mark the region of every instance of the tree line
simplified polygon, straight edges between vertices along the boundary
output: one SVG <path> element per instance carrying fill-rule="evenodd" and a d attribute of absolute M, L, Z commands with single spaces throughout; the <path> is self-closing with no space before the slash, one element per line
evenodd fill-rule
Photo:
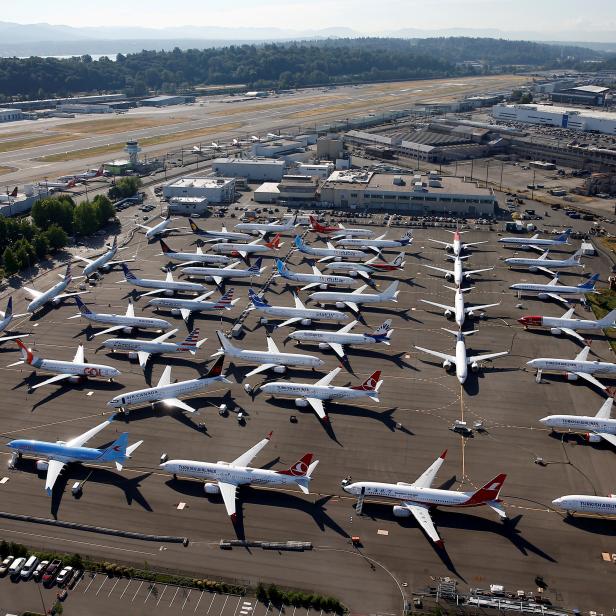
<path fill-rule="evenodd" d="M 189 91 L 199 85 L 245 84 L 252 88 L 281 88 L 333 84 L 354 81 L 374 81 L 455 76 L 485 72 L 506 71 L 521 65 L 536 68 L 562 68 L 573 67 L 584 61 L 603 57 L 601 53 L 586 48 L 484 38 L 449 37 L 418 39 L 367 38 L 261 44 L 230 45 L 226 47 L 164 51 L 145 50 L 134 54 L 119 54 L 115 62 L 106 57 L 94 61 L 90 55 L 65 59 L 36 57 L 0 59 L 0 101 L 43 98 L 97 92 L 124 92 L 130 96 L 141 96 L 153 92 L 169 92 Z M 465 65 L 466 60 L 481 63 L 481 68 Z"/>

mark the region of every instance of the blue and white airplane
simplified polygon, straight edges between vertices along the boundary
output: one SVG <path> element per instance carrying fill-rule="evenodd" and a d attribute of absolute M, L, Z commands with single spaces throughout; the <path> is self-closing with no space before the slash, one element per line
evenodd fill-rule
<path fill-rule="evenodd" d="M 111 249 L 106 252 L 95 259 L 90 259 L 78 255 L 74 255 L 75 258 L 86 263 L 86 265 L 83 270 L 83 274 L 88 278 L 97 273 L 99 269 L 105 272 L 109 271 L 113 265 L 119 265 L 123 263 L 132 262 L 136 260 L 134 258 L 122 260 L 112 260 L 118 251 L 117 242 L 117 236 L 115 236 Z"/>
<path fill-rule="evenodd" d="M 40 308 L 50 302 L 55 306 L 59 304 L 63 299 L 86 293 L 88 291 L 82 291 L 65 293 L 65 291 L 72 281 L 71 268 L 70 262 L 67 267 L 65 275 L 60 277 L 64 279 L 44 292 L 38 291 L 28 287 L 23 287 L 24 291 L 33 298 L 26 308 L 27 312 L 33 314 Z"/>
<path fill-rule="evenodd" d="M 220 268 L 212 267 L 202 267 L 198 266 L 184 267 L 181 272 L 189 277 L 198 277 L 203 278 L 207 281 L 214 281 L 217 286 L 221 286 L 223 282 L 228 279 L 241 278 L 247 278 L 260 277 L 266 268 L 262 266 L 262 256 L 256 259 L 255 263 L 246 269 L 239 270 L 234 268 L 241 262 L 237 261 L 227 267 Z"/>
<path fill-rule="evenodd" d="M 327 248 L 315 248 L 305 244 L 299 235 L 296 235 L 294 241 L 296 247 L 300 252 L 316 257 L 322 257 L 318 262 L 324 262 L 338 258 L 343 258 L 364 259 L 368 256 L 363 250 L 357 250 L 340 248 L 336 248 L 329 242 L 327 242 Z"/>
<path fill-rule="evenodd" d="M 0 332 L 3 332 L 10 324 L 14 318 L 22 316 L 27 316 L 27 314 L 21 314 L 17 315 L 13 314 L 13 305 L 12 296 L 9 296 L 7 303 L 6 311 L 0 311 L 1 320 L 0 321 Z M 28 334 L 21 335 L 9 336 L 0 337 L 0 343 L 12 340 L 23 337 L 28 336 Z"/>
<path fill-rule="evenodd" d="M 509 246 L 518 247 L 523 249 L 530 248 L 540 250 L 544 247 L 550 246 L 560 246 L 569 244 L 568 238 L 572 232 L 572 228 L 567 228 L 563 233 L 552 239 L 540 239 L 538 233 L 529 238 L 527 237 L 508 237 L 500 238 L 498 242 Z"/>
<path fill-rule="evenodd" d="M 557 275 L 553 280 L 546 284 L 528 283 L 515 283 L 508 288 L 518 292 L 518 294 L 536 293 L 538 298 L 544 300 L 550 298 L 568 305 L 568 300 L 561 296 L 566 295 L 572 297 L 581 297 L 588 293 L 599 293 L 595 288 L 595 283 L 599 278 L 599 274 L 594 274 L 585 282 L 576 286 L 559 285 Z"/>
<path fill-rule="evenodd" d="M 125 264 L 121 264 L 123 269 L 126 282 L 136 287 L 149 288 L 154 290 L 142 293 L 140 297 L 163 293 L 168 296 L 172 295 L 176 292 L 192 292 L 199 294 L 208 291 L 203 285 L 185 281 L 174 281 L 172 271 L 167 271 L 165 280 L 147 279 L 138 278 Z"/>
<path fill-rule="evenodd" d="M 66 464 L 92 462 L 114 462 L 117 469 L 121 471 L 125 463 L 136 449 L 144 442 L 140 441 L 128 446 L 128 433 L 122 433 L 109 447 L 102 449 L 84 447 L 85 443 L 109 425 L 114 419 L 113 414 L 108 420 L 83 434 L 65 442 L 61 441 L 53 442 L 23 439 L 11 440 L 6 446 L 14 450 L 12 465 L 24 454 L 47 459 L 45 460 L 37 459 L 37 470 L 47 472 L 45 489 L 50 497 L 56 481 Z"/>
<path fill-rule="evenodd" d="M 276 264 L 278 272 L 278 276 L 294 282 L 304 283 L 308 283 L 299 290 L 304 291 L 317 286 L 324 289 L 329 285 L 353 285 L 354 279 L 348 276 L 328 275 L 323 274 L 316 266 L 312 266 L 313 274 L 299 273 L 290 271 L 281 259 L 277 259 Z"/>

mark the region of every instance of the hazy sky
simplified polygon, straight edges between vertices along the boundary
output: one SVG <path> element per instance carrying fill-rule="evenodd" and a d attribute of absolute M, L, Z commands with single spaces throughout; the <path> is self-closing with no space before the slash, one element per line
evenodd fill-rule
<path fill-rule="evenodd" d="M 544 31 L 548 33 L 563 31 L 616 29 L 616 0 L 486 0 L 174 0 L 105 0 L 99 4 L 80 0 L 23 0 L 19 2 L 4 2 L 1 20 L 23 23 L 43 22 L 76 26 L 103 25 L 122 25 L 156 27 L 189 25 L 206 26 L 249 27 L 253 26 L 290 28 L 300 30 L 338 26 L 347 26 L 363 32 L 376 32 L 407 27 L 427 29 L 460 27 L 469 28 L 498 28 L 504 30 Z"/>

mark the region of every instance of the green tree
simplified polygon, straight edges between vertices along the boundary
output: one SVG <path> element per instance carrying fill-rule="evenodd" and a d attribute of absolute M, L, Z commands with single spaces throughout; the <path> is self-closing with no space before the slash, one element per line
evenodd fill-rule
<path fill-rule="evenodd" d="M 32 208 L 31 215 L 34 222 L 41 229 L 45 230 L 52 224 L 57 224 L 63 228 L 70 235 L 73 231 L 73 210 L 75 206 L 73 200 L 69 197 L 49 197 L 36 202 Z"/>
<path fill-rule="evenodd" d="M 109 220 L 111 218 L 115 217 L 116 212 L 115 207 L 107 196 L 103 195 L 98 195 L 93 199 L 92 203 L 95 207 L 97 211 L 97 216 L 100 227 L 104 226 Z"/>
<path fill-rule="evenodd" d="M 141 179 L 134 177 L 126 177 L 118 180 L 113 187 L 109 189 L 108 194 L 111 199 L 120 199 L 134 196 L 141 185 Z"/>
<path fill-rule="evenodd" d="M 97 208 L 91 203 L 86 201 L 79 204 L 73 209 L 73 227 L 77 235 L 90 235 L 99 229 L 99 220 L 97 214 Z"/>
<path fill-rule="evenodd" d="M 52 252 L 61 249 L 67 245 L 68 241 L 68 236 L 62 227 L 56 224 L 52 224 L 44 233 L 47 240 L 50 248 Z"/>
<path fill-rule="evenodd" d="M 33 263 L 28 249 L 24 243 L 20 243 L 16 248 L 14 254 L 17 261 L 19 265 L 19 269 L 24 269 L 29 267 Z"/>
<path fill-rule="evenodd" d="M 44 258 L 49 252 L 50 247 L 48 239 L 44 231 L 34 236 L 32 243 L 33 248 L 36 255 L 39 260 Z"/>

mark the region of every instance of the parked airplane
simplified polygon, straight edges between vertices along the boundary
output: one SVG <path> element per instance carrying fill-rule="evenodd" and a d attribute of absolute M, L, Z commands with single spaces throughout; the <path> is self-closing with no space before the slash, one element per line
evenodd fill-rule
<path fill-rule="evenodd" d="M 411 245 L 413 241 L 412 231 L 408 229 L 399 240 L 385 239 L 386 233 L 374 239 L 366 238 L 343 238 L 336 241 L 336 246 L 342 246 L 354 248 L 366 248 L 375 251 L 380 254 L 381 249 L 403 247 Z"/>
<path fill-rule="evenodd" d="M 57 192 L 61 192 L 75 187 L 76 183 L 74 179 L 71 179 L 67 181 L 62 181 L 50 182 L 46 181 L 42 183 L 39 183 L 39 187 L 47 190 L 51 193 Z"/>
<path fill-rule="evenodd" d="M 352 285 L 354 281 L 351 277 L 346 276 L 324 275 L 316 266 L 312 266 L 313 274 L 291 272 L 281 259 L 276 259 L 276 265 L 278 272 L 277 276 L 296 282 L 303 283 L 308 283 L 299 290 L 304 291 L 317 286 L 324 289 L 329 285 Z"/>
<path fill-rule="evenodd" d="M 413 516 L 427 535 L 437 546 L 442 548 L 444 544 L 435 527 L 430 514 L 430 509 L 438 506 L 461 507 L 474 507 L 482 505 L 486 505 L 496 512 L 501 519 L 507 519 L 507 515 L 499 497 L 499 493 L 506 478 L 506 474 L 500 474 L 475 492 L 467 492 L 439 489 L 431 487 L 436 476 L 445 459 L 447 451 L 444 451 L 438 459 L 413 483 L 355 482 L 342 486 L 345 491 L 356 496 L 386 498 L 400 501 L 400 505 L 393 506 L 393 514 L 397 517 L 406 517 Z"/>
<path fill-rule="evenodd" d="M 166 298 L 155 298 L 149 301 L 148 305 L 154 306 L 156 310 L 162 309 L 169 309 L 174 316 L 181 315 L 185 322 L 188 321 L 192 312 L 229 310 L 238 302 L 240 298 L 233 299 L 234 289 L 230 288 L 216 301 L 204 301 L 213 294 L 213 291 L 208 292 L 194 299 Z"/>
<path fill-rule="evenodd" d="M 567 228 L 563 233 L 552 239 L 539 239 L 539 234 L 535 234 L 531 238 L 525 237 L 508 237 L 500 238 L 497 242 L 514 247 L 520 247 L 525 249 L 530 247 L 538 250 L 542 247 L 549 246 L 560 246 L 569 244 L 568 240 L 572 230 L 571 228 Z"/>
<path fill-rule="evenodd" d="M 262 257 L 258 257 L 254 264 L 246 269 L 240 270 L 234 268 L 241 262 L 238 261 L 225 268 L 189 267 L 182 268 L 182 273 L 191 277 L 201 277 L 208 281 L 213 281 L 220 286 L 223 280 L 237 278 L 247 278 L 260 277 L 262 273 L 266 270 L 266 267 L 261 267 L 262 263 Z"/>
<path fill-rule="evenodd" d="M 278 381 L 262 384 L 255 389 L 255 393 L 261 391 L 272 396 L 284 396 L 295 397 L 295 405 L 301 408 L 311 406 L 323 423 L 329 423 L 329 419 L 325 411 L 323 401 L 344 401 L 367 397 L 374 401 L 379 402 L 378 392 L 383 382 L 380 378 L 381 371 L 376 371 L 360 385 L 351 387 L 329 385 L 342 369 L 338 367 L 313 384 L 285 381 Z"/>
<path fill-rule="evenodd" d="M 345 356 L 344 345 L 369 345 L 383 343 L 381 344 L 390 345 L 390 337 L 394 330 L 391 328 L 392 320 L 388 319 L 371 334 L 365 334 L 351 333 L 351 331 L 358 321 L 354 321 L 346 325 L 336 332 L 321 330 L 297 330 L 291 333 L 288 337 L 298 342 L 313 342 L 318 343 L 319 349 L 324 350 L 330 348 L 343 360 Z"/>
<path fill-rule="evenodd" d="M 313 256 L 322 257 L 318 262 L 324 262 L 333 259 L 350 258 L 361 259 L 368 256 L 365 252 L 358 250 L 336 248 L 329 242 L 327 242 L 327 248 L 316 248 L 306 245 L 298 234 L 296 235 L 294 240 L 296 248 L 301 252 Z"/>
<path fill-rule="evenodd" d="M 45 488 L 48 496 L 51 496 L 55 484 L 61 472 L 67 464 L 92 462 L 96 463 L 107 462 L 114 462 L 118 471 L 122 470 L 123 466 L 143 441 L 139 441 L 129 446 L 127 432 L 122 433 L 111 445 L 103 449 L 92 448 L 83 446 L 103 429 L 109 426 L 114 419 L 112 415 L 107 421 L 68 441 L 59 441 L 55 442 L 23 439 L 11 440 L 6 446 L 14 450 L 12 465 L 25 454 L 45 459 L 38 459 L 36 465 L 38 471 L 46 471 L 46 481 Z"/>
<path fill-rule="evenodd" d="M 365 285 L 352 292 L 323 292 L 321 291 L 313 293 L 309 296 L 309 300 L 321 303 L 334 303 L 338 309 L 346 306 L 358 314 L 360 305 L 380 303 L 392 301 L 397 303 L 399 281 L 395 280 L 383 291 L 379 293 L 363 293 L 369 285 Z"/>
<path fill-rule="evenodd" d="M 11 364 L 8 367 L 24 364 L 28 364 L 37 370 L 55 373 L 55 375 L 41 382 L 29 387 L 30 392 L 43 386 L 66 379 L 72 382 L 78 382 L 86 378 L 105 378 L 111 381 L 122 373 L 117 369 L 106 365 L 89 363 L 85 361 L 85 354 L 83 345 L 79 345 L 73 360 L 69 361 L 53 360 L 41 358 L 33 354 L 32 350 L 26 347 L 19 338 L 15 341 L 21 351 L 22 360 Z"/>
<path fill-rule="evenodd" d="M 448 319 L 453 317 L 457 325 L 461 328 L 467 316 L 472 318 L 478 313 L 488 308 L 500 305 L 500 302 L 491 304 L 471 306 L 465 306 L 464 297 L 464 293 L 469 291 L 475 287 L 466 288 L 466 289 L 447 287 L 446 288 L 455 291 L 454 302 L 454 306 L 447 305 L 427 300 L 421 299 L 418 301 L 440 308 L 444 310 L 444 316 Z"/>
<path fill-rule="evenodd" d="M 97 169 L 92 169 L 80 174 L 73 176 L 76 181 L 84 181 L 91 180 L 95 178 L 100 177 L 104 175 L 104 170 L 103 165 Z"/>
<path fill-rule="evenodd" d="M 137 405 L 149 404 L 153 407 L 158 403 L 162 403 L 166 406 L 175 407 L 191 413 L 197 411 L 178 397 L 192 395 L 204 390 L 213 383 L 218 382 L 231 383 L 222 372 L 224 357 L 220 357 L 211 368 L 208 373 L 198 378 L 171 383 L 171 366 L 167 365 L 156 386 L 128 392 L 118 395 L 108 402 L 107 406 L 118 408 L 124 413 L 127 407 Z"/>
<path fill-rule="evenodd" d="M 101 346 L 113 352 L 128 352 L 130 359 L 138 358 L 141 369 L 145 369 L 151 354 L 183 353 L 188 352 L 195 356 L 197 350 L 206 342 L 206 338 L 199 340 L 199 328 L 195 328 L 181 343 L 170 342 L 166 342 L 167 339 L 177 333 L 179 329 L 174 329 L 165 333 L 158 337 L 151 340 L 124 339 L 120 338 L 105 340 Z"/>
<path fill-rule="evenodd" d="M 568 304 L 568 300 L 561 296 L 566 295 L 573 297 L 582 297 L 589 293 L 600 293 L 595 288 L 595 283 L 599 278 L 599 274 L 593 274 L 587 281 L 576 286 L 559 285 L 557 275 L 553 280 L 546 284 L 528 283 L 517 283 L 510 286 L 509 288 L 518 292 L 519 296 L 523 293 L 536 293 L 538 298 L 544 300 L 550 298 L 563 303 Z"/>
<path fill-rule="evenodd" d="M 173 474 L 174 478 L 178 476 L 189 477 L 205 480 L 204 491 L 208 494 L 221 494 L 228 514 L 234 524 L 237 518 L 236 507 L 236 491 L 239 486 L 253 484 L 269 486 L 298 486 L 304 494 L 309 494 L 309 484 L 315 469 L 318 464 L 318 460 L 313 461 L 313 453 L 307 453 L 288 469 L 279 471 L 249 467 L 252 461 L 271 439 L 272 432 L 250 449 L 231 462 L 224 462 L 210 463 L 197 461 L 176 459 L 166 461 L 159 466 L 164 470 Z"/>
<path fill-rule="evenodd" d="M 145 236 L 147 240 L 152 240 L 162 236 L 168 232 L 168 226 L 172 220 L 168 211 L 167 216 L 161 221 L 152 227 L 138 223 L 135 225 L 146 230 Z"/>
<path fill-rule="evenodd" d="M 445 331 L 456 336 L 456 341 L 455 356 L 435 351 L 421 347 L 415 346 L 416 349 L 443 360 L 443 369 L 448 370 L 455 366 L 456 375 L 461 385 L 467 380 L 469 364 L 474 372 L 478 371 L 482 362 L 506 355 L 510 352 L 506 351 L 472 356 L 467 356 L 465 341 L 465 336 L 476 333 L 476 329 L 466 332 L 458 331 L 458 332 L 442 328 Z"/>
<path fill-rule="evenodd" d="M 278 250 L 284 244 L 280 242 L 280 235 L 276 234 L 272 240 L 263 244 L 260 244 L 261 238 L 247 244 L 243 243 L 236 243 L 226 242 L 215 244 L 211 247 L 211 251 L 220 254 L 229 254 L 233 256 L 241 256 L 244 260 L 250 254 L 269 252 L 271 250 Z"/>
<path fill-rule="evenodd" d="M 212 357 L 223 355 L 229 358 L 246 362 L 252 364 L 257 363 L 258 367 L 245 375 L 247 378 L 270 369 L 277 373 L 281 374 L 285 372 L 287 366 L 300 367 L 306 367 L 314 369 L 322 366 L 326 362 L 314 356 L 302 354 L 280 352 L 277 346 L 271 337 L 267 336 L 268 351 L 264 351 L 246 350 L 235 347 L 232 343 L 221 331 L 217 331 L 217 335 L 222 346 Z"/>
<path fill-rule="evenodd" d="M 199 294 L 207 290 L 202 284 L 183 281 L 174 281 L 172 271 L 167 271 L 165 280 L 147 279 L 137 278 L 128 268 L 124 263 L 122 265 L 126 282 L 136 287 L 149 288 L 153 290 L 141 294 L 142 297 L 162 293 L 169 296 L 179 291 L 192 292 Z"/>
<path fill-rule="evenodd" d="M 375 234 L 372 230 L 360 228 L 346 228 L 341 224 L 336 227 L 323 225 L 318 221 L 316 217 L 311 215 L 309 216 L 311 228 L 312 231 L 328 235 L 332 233 L 337 234 L 331 239 L 338 239 L 344 237 L 364 237 L 368 238 L 373 236 Z"/>
<path fill-rule="evenodd" d="M 134 304 L 129 299 L 127 310 L 125 315 L 102 313 L 93 312 L 87 305 L 83 303 L 79 297 L 75 297 L 77 305 L 80 313 L 67 318 L 72 319 L 82 317 L 93 323 L 112 326 L 99 332 L 93 333 L 93 337 L 122 330 L 125 333 L 130 333 L 135 329 L 154 329 L 165 331 L 173 326 L 167 321 L 159 318 L 141 317 L 136 317 L 134 311 Z"/>
<path fill-rule="evenodd" d="M 358 275 L 367 280 L 370 280 L 370 274 L 384 273 L 403 270 L 405 266 L 405 253 L 401 252 L 392 262 L 376 262 L 377 256 L 363 263 L 359 262 L 354 262 L 334 261 L 327 264 L 325 268 L 334 271 L 347 272 L 350 276 L 354 276 Z"/>
<path fill-rule="evenodd" d="M 611 419 L 611 414 L 613 403 L 613 398 L 609 397 L 605 401 L 595 416 L 577 415 L 550 415 L 542 418 L 538 421 L 554 430 L 556 428 L 577 432 L 585 432 L 585 439 L 589 442 L 599 442 L 603 439 L 609 442 L 611 445 L 616 446 L 616 419 Z"/>
<path fill-rule="evenodd" d="M 552 501 L 552 504 L 571 515 L 574 513 L 588 513 L 595 514 L 612 515 L 616 514 L 616 496 L 610 496 L 605 497 L 593 495 L 566 495 Z"/>
<path fill-rule="evenodd" d="M 231 258 L 224 255 L 215 255 L 208 253 L 203 253 L 202 248 L 198 246 L 195 253 L 179 252 L 173 250 L 160 238 L 160 243 L 163 255 L 171 261 L 180 262 L 185 266 L 191 264 L 200 264 L 205 263 L 226 265 L 231 262 Z"/>
<path fill-rule="evenodd" d="M 234 228 L 240 231 L 257 232 L 263 235 L 270 233 L 274 233 L 278 234 L 291 230 L 297 226 L 297 220 L 298 216 L 297 214 L 293 217 L 289 217 L 284 220 L 268 223 L 263 223 L 247 222 L 236 224 Z"/>
<path fill-rule="evenodd" d="M 464 243 L 461 240 L 461 234 L 466 233 L 465 231 L 454 230 L 456 231 L 448 231 L 453 234 L 453 242 L 446 242 L 429 238 L 429 241 L 445 246 L 446 251 L 451 253 L 455 256 L 461 256 L 463 252 L 467 251 L 470 247 L 487 243 L 489 241 L 483 241 Z"/>
<path fill-rule="evenodd" d="M 534 272 L 541 271 L 556 277 L 555 269 L 567 269 L 577 267 L 585 268 L 581 261 L 582 251 L 579 250 L 567 259 L 548 259 L 549 251 L 545 251 L 542 255 L 534 259 L 530 258 L 521 258 L 517 257 L 505 259 L 505 263 L 510 267 L 528 267 L 529 271 Z"/>
<path fill-rule="evenodd" d="M 9 296 L 7 302 L 6 311 L 0 311 L 0 332 L 4 332 L 13 320 L 15 318 L 29 315 L 28 313 L 20 314 L 13 314 L 13 305 L 12 296 Z M 22 338 L 27 336 L 30 334 L 24 334 L 22 335 L 18 335 L 6 336 L 0 337 L 0 344 L 7 341 L 14 340 L 18 338 Z"/>
<path fill-rule="evenodd" d="M 27 294 L 33 298 L 26 308 L 28 313 L 33 314 L 40 308 L 51 302 L 55 307 L 64 299 L 85 293 L 88 291 L 82 291 L 65 293 L 65 291 L 72 281 L 71 269 L 71 265 L 69 262 L 63 280 L 44 292 L 39 291 L 25 286 L 22 287 Z"/>
<path fill-rule="evenodd" d="M 106 252 L 95 259 L 90 259 L 77 255 L 72 255 L 77 259 L 86 263 L 87 264 L 83 269 L 83 273 L 88 279 L 100 269 L 106 272 L 110 270 L 113 265 L 118 265 L 136 260 L 134 258 L 121 260 L 112 260 L 117 252 L 117 237 L 115 235 L 111 249 Z"/>
<path fill-rule="evenodd" d="M 555 372 L 565 375 L 568 381 L 574 381 L 581 378 L 601 389 L 607 392 L 607 387 L 598 381 L 593 375 L 596 374 L 610 375 L 612 376 L 616 375 L 616 363 L 600 361 L 588 361 L 588 355 L 591 347 L 585 346 L 577 355 L 574 360 L 553 358 L 537 358 L 526 363 L 529 367 L 537 369 L 536 382 L 540 382 L 543 371 Z"/>
<path fill-rule="evenodd" d="M 461 286 L 464 280 L 470 280 L 474 274 L 490 271 L 494 269 L 493 267 L 465 271 L 463 268 L 463 260 L 469 257 L 461 257 L 457 256 L 453 258 L 454 260 L 454 269 L 452 270 L 429 265 L 424 265 L 424 267 L 444 273 L 445 277 L 448 281 L 453 281 L 457 286 Z"/>
<path fill-rule="evenodd" d="M 226 241 L 230 240 L 237 241 L 248 240 L 252 239 L 252 235 L 245 233 L 227 231 L 226 227 L 223 225 L 221 231 L 212 231 L 199 228 L 193 220 L 189 218 L 189 224 L 193 233 L 201 237 L 209 238 L 205 241 L 217 241 L 221 240 Z"/>
<path fill-rule="evenodd" d="M 616 326 L 616 309 L 611 311 L 604 317 L 596 321 L 592 320 L 571 318 L 574 313 L 574 308 L 571 308 L 559 318 L 546 316 L 525 316 L 517 320 L 527 329 L 530 327 L 543 327 L 550 328 L 550 333 L 554 335 L 559 335 L 562 333 L 579 340 L 585 344 L 589 344 L 582 336 L 577 333 L 577 330 L 599 331 Z"/>

